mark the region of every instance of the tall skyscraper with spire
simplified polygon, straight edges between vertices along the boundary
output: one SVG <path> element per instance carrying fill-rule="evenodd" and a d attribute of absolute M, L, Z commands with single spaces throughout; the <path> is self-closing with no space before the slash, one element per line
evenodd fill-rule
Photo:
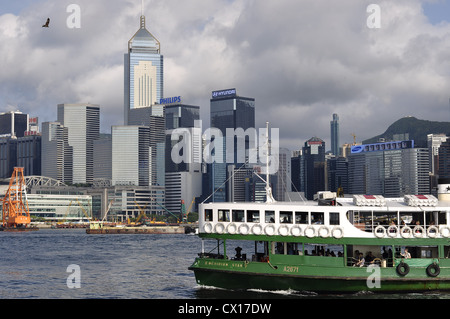
<path fill-rule="evenodd" d="M 339 118 L 338 114 L 333 114 L 333 119 L 330 123 L 331 135 L 331 150 L 334 155 L 339 156 L 340 154 L 340 146 L 339 127 Z"/>
<path fill-rule="evenodd" d="M 124 124 L 128 126 L 128 111 L 132 109 L 151 106 L 158 102 L 163 96 L 163 57 L 160 53 L 160 43 L 146 28 L 145 21 L 145 17 L 142 12 L 140 19 L 140 28 L 128 42 L 128 52 L 124 57 Z"/>

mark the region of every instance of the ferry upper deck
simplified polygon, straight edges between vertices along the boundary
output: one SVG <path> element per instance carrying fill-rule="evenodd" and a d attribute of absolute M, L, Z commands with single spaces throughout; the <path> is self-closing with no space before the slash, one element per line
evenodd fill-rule
<path fill-rule="evenodd" d="M 199 232 L 203 233 L 280 236 L 333 237 L 338 238 L 347 237 L 370 238 L 380 237 L 401 238 L 425 238 L 450 237 L 450 201 L 438 201 L 433 195 L 408 195 L 402 198 L 386 198 L 376 195 L 355 195 L 350 198 L 338 198 L 326 194 L 317 201 L 287 202 L 257 203 L 210 203 L 201 205 L 199 220 Z"/>

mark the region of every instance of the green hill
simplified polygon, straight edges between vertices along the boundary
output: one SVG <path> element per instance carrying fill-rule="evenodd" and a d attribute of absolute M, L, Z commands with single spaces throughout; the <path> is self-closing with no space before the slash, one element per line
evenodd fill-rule
<path fill-rule="evenodd" d="M 393 136 L 397 134 L 402 134 L 409 133 L 409 140 L 414 140 L 415 144 L 415 147 L 427 147 L 427 134 L 439 134 L 443 133 L 450 137 L 450 122 L 443 122 L 423 120 L 418 119 L 414 117 L 405 117 L 398 120 L 388 127 L 388 128 L 384 133 L 369 139 L 363 141 L 363 144 L 367 144 L 374 143 L 378 142 L 380 138 L 384 138 L 387 141 L 393 140 Z"/>

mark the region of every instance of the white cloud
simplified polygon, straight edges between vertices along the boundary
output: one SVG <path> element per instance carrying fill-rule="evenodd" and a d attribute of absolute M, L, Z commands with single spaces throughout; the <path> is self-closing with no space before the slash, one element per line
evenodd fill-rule
<path fill-rule="evenodd" d="M 297 148 L 314 135 L 329 141 L 329 123 L 333 113 L 338 113 L 341 121 L 341 142 L 350 142 L 353 131 L 361 140 L 379 134 L 394 121 L 403 116 L 410 115 L 429 120 L 450 120 L 448 110 L 450 63 L 450 24 L 431 25 L 424 17 L 420 0 L 378 1 L 381 8 L 381 29 L 369 29 L 366 25 L 368 1 L 354 0 L 329 1 L 321 0 L 234 0 L 198 0 L 184 1 L 153 0 L 145 2 L 146 27 L 160 42 L 165 61 L 165 96 L 182 95 L 184 103 L 201 105 L 203 121 L 209 124 L 209 98 L 212 90 L 236 87 L 239 95 L 256 97 L 257 126 L 262 128 L 268 119 L 273 127 L 279 127 L 282 147 Z M 53 0 L 37 2 L 17 16 L 10 14 L 0 15 L 0 106 L 17 105 L 24 111 L 40 117 L 40 121 L 55 120 L 57 103 L 89 102 L 101 105 L 102 131 L 110 131 L 110 125 L 122 124 L 123 86 L 123 55 L 127 49 L 127 42 L 139 27 L 140 1 L 76 0 L 81 8 L 81 29 L 67 29 L 67 3 Z M 51 17 L 51 28 L 41 28 L 47 17 Z"/>

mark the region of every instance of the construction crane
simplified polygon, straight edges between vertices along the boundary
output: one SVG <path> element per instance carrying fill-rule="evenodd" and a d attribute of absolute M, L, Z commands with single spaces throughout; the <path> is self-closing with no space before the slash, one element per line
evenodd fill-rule
<path fill-rule="evenodd" d="M 194 204 L 195 200 L 195 196 L 194 196 L 187 211 L 185 209 L 185 205 L 184 200 L 181 200 L 181 206 L 182 218 L 183 222 L 187 222 L 188 215 L 191 213 L 191 209 L 193 204 Z"/>
<path fill-rule="evenodd" d="M 353 145 L 356 145 L 356 134 L 354 133 L 350 134 L 353 136 Z"/>
<path fill-rule="evenodd" d="M 10 228 L 27 227 L 31 222 L 26 193 L 26 186 L 23 173 L 24 167 L 15 167 L 10 180 L 9 187 L 3 199 L 2 212 L 3 210 L 2 224 L 4 228 Z"/>
<path fill-rule="evenodd" d="M 78 199 L 76 199 L 78 204 L 80 207 L 82 211 L 86 217 L 88 221 L 89 223 L 92 218 L 87 212 Z"/>
<path fill-rule="evenodd" d="M 72 204 L 72 202 L 71 200 L 68 206 L 67 210 L 63 217 L 61 221 L 56 224 L 64 224 L 66 221 L 66 219 L 70 211 L 70 208 Z"/>
<path fill-rule="evenodd" d="M 140 211 L 140 213 L 136 219 L 135 221 L 136 225 L 140 220 L 143 216 L 145 220 L 147 217 L 145 213 L 145 210 L 148 204 L 146 204 L 142 209 L 141 206 L 135 201 L 136 206 L 137 206 Z"/>

